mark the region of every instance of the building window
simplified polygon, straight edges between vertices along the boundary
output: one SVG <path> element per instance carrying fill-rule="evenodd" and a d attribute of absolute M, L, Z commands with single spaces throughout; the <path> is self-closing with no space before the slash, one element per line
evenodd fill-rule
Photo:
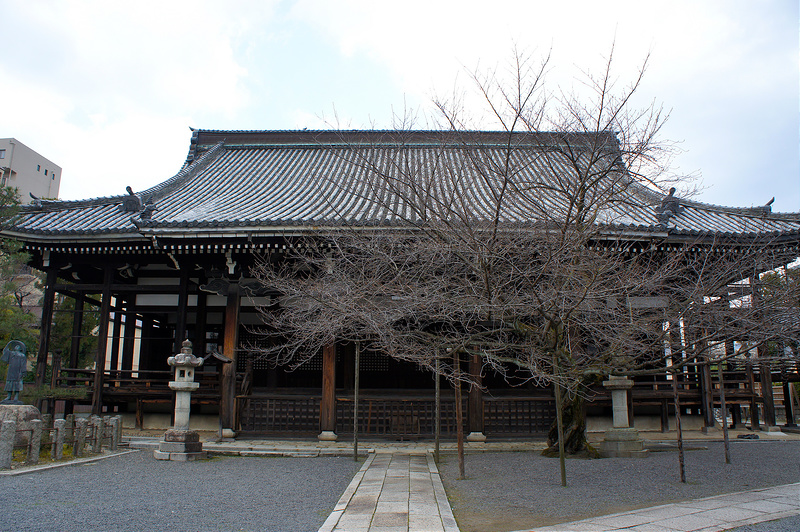
<path fill-rule="evenodd" d="M 41 165 L 37 165 L 37 171 L 41 171 Z"/>
<path fill-rule="evenodd" d="M 45 176 L 48 175 L 48 171 L 49 170 L 45 169 L 44 174 Z"/>
<path fill-rule="evenodd" d="M 51 179 L 54 180 L 55 180 L 56 176 L 55 173 L 52 173 L 51 175 Z"/>
<path fill-rule="evenodd" d="M 0 149 L 0 159 L 4 159 L 6 154 L 6 149 Z"/>

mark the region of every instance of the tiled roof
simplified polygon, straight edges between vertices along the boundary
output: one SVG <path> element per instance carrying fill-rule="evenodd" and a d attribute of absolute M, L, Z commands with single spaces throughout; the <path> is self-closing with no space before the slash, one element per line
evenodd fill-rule
<path fill-rule="evenodd" d="M 489 164 L 502 160 L 510 143 L 516 147 L 511 153 L 518 183 L 545 184 L 570 173 L 569 160 L 552 148 L 564 139 L 554 134 L 517 134 L 513 136 L 498 132 L 479 132 L 459 134 L 425 131 L 219 131 L 195 130 L 186 164 L 176 176 L 150 189 L 136 193 L 138 199 L 125 195 L 79 201 L 49 201 L 23 208 L 13 227 L 5 232 L 31 241 L 61 238 L 107 240 L 147 233 L 195 231 L 211 235 L 245 231 L 256 233 L 348 222 L 363 225 L 400 224 L 396 208 L 387 208 L 386 204 L 401 205 L 403 199 L 393 190 L 372 188 L 366 167 L 374 165 L 390 173 L 411 167 L 430 188 L 431 196 L 441 199 L 451 193 L 441 182 L 426 179 L 444 167 L 461 170 L 457 181 L 477 218 L 489 214 L 490 205 L 484 200 L 496 192 L 490 180 L 477 175 L 469 161 L 476 157 Z M 800 237 L 800 213 L 783 214 L 771 213 L 769 208 L 736 209 L 682 200 L 677 214 L 664 218 L 663 211 L 665 196 L 635 184 L 629 190 L 631 200 L 607 207 L 599 217 L 611 230 L 648 233 L 736 235 L 775 234 Z M 532 204 L 529 192 L 513 191 L 500 216 L 509 223 L 530 223 L 541 206 Z M 581 142 L 606 142 L 609 157 L 617 157 L 614 137 L 573 137 L 573 147 Z M 564 207 L 556 195 L 546 196 L 542 193 L 536 196 L 553 212 Z M 153 203 L 157 209 L 141 214 L 146 203 Z M 126 210 L 125 201 L 135 203 Z M 384 202 L 369 201 L 379 196 Z"/>

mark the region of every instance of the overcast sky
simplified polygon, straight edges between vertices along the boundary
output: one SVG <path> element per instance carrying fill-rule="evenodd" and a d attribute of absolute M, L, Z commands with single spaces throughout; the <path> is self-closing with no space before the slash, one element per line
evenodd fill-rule
<path fill-rule="evenodd" d="M 128 184 L 137 192 L 173 176 L 186 158 L 191 127 L 207 129 L 320 129 L 336 119 L 341 126 L 386 128 L 392 126 L 392 113 L 407 108 L 428 110 L 431 96 L 467 82 L 465 71 L 508 61 L 513 45 L 535 56 L 552 52 L 551 75 L 559 83 L 583 69 L 597 69 L 615 40 L 616 73 L 625 81 L 650 51 L 650 63 L 640 95 L 643 101 L 656 100 L 672 111 L 663 138 L 679 142 L 683 152 L 675 161 L 675 173 L 701 175 L 702 201 L 729 206 L 763 205 L 775 195 L 775 211 L 800 211 L 800 33 L 797 0 L 504 1 L 368 0 L 224 1 L 54 1 L 0 0 L 0 30 L 5 47 L 0 59 L 0 138 L 13 137 L 63 167 L 60 199 L 73 199 L 122 194 Z"/>

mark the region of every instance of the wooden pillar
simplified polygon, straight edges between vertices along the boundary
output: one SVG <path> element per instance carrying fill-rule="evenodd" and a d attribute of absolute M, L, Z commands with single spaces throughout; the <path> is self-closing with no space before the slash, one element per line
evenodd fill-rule
<path fill-rule="evenodd" d="M 82 295 L 75 299 L 74 307 L 72 332 L 71 337 L 70 349 L 69 368 L 77 368 L 79 360 L 83 321 L 84 307 L 84 300 Z"/>
<path fill-rule="evenodd" d="M 137 316 L 136 309 L 136 296 L 132 295 L 125 303 L 125 314 L 124 312 L 125 324 L 122 348 L 122 371 L 128 371 L 133 369 L 134 347 L 136 335 Z"/>
<path fill-rule="evenodd" d="M 74 305 L 72 329 L 69 354 L 68 367 L 73 369 L 77 368 L 80 354 L 80 346 L 82 331 L 84 304 L 83 294 L 79 294 L 75 299 Z M 74 401 L 70 400 L 66 400 L 64 406 L 64 412 L 65 416 L 73 413 L 74 407 Z"/>
<path fill-rule="evenodd" d="M 39 348 L 37 356 L 36 373 L 36 382 L 37 386 L 41 386 L 45 384 L 47 364 L 49 350 L 50 334 L 52 326 L 55 297 L 55 286 L 57 279 L 57 271 L 54 267 L 47 271 L 45 288 L 43 298 Z"/>
<path fill-rule="evenodd" d="M 222 432 L 221 437 L 230 438 L 235 436 L 235 406 L 237 355 L 239 320 L 240 300 L 239 285 L 233 281 L 228 289 L 225 317 L 223 347 L 223 354 L 233 362 L 222 365 L 222 376 L 220 406 L 220 423 Z"/>
<path fill-rule="evenodd" d="M 771 368 L 770 362 L 764 361 L 759 364 L 760 379 L 764 409 L 764 421 L 768 428 L 773 427 L 777 425 L 775 412 Z M 758 348 L 759 358 L 764 360 L 767 356 L 767 346 L 761 346 Z"/>
<path fill-rule="evenodd" d="M 121 312 L 124 302 L 119 298 L 117 298 L 114 313 L 114 318 L 112 326 L 111 341 L 111 350 L 109 363 L 111 374 L 114 375 L 119 366 L 119 355 L 122 332 L 122 312 Z"/>
<path fill-rule="evenodd" d="M 148 356 L 142 356 L 150 351 L 155 333 L 155 324 L 152 315 L 148 316 L 143 316 L 139 359 L 139 369 L 142 370 L 153 369 Z"/>
<path fill-rule="evenodd" d="M 785 379 L 783 380 L 783 400 L 786 417 L 786 427 L 790 427 L 792 428 L 797 427 L 792 400 L 792 384 Z"/>
<path fill-rule="evenodd" d="M 704 424 L 704 428 L 714 427 L 715 421 L 713 407 L 713 388 L 711 370 L 708 358 L 704 356 L 704 362 L 699 368 L 699 380 L 701 396 L 701 412 L 703 416 Z"/>
<path fill-rule="evenodd" d="M 334 441 L 338 438 L 335 433 L 336 427 L 336 400 L 335 396 L 336 354 L 336 347 L 335 343 L 331 343 L 323 348 L 322 359 L 323 364 L 322 375 L 322 394 L 320 406 L 320 433 L 317 438 L 324 441 Z"/>
<path fill-rule="evenodd" d="M 739 428 L 740 425 L 742 425 L 742 418 L 741 405 L 737 403 L 730 405 L 731 419 L 731 423 L 730 428 Z"/>
<path fill-rule="evenodd" d="M 470 376 L 474 383 L 471 386 L 468 395 L 468 415 L 469 433 L 466 440 L 473 442 L 482 442 L 486 441 L 485 430 L 484 403 L 483 393 L 480 387 L 482 381 L 481 376 L 481 362 L 480 358 L 477 354 L 473 354 L 470 359 L 469 364 L 469 368 Z"/>
<path fill-rule="evenodd" d="M 202 291 L 197 293 L 197 302 L 195 324 L 195 332 L 194 353 L 198 356 L 206 356 L 206 347 L 207 341 L 206 337 L 207 327 L 207 293 Z"/>
<path fill-rule="evenodd" d="M 101 415 L 103 406 L 102 395 L 106 353 L 107 347 L 111 295 L 111 285 L 113 278 L 113 271 L 109 264 L 105 268 L 101 303 L 100 316 L 98 322 L 99 336 L 98 334 L 97 350 L 95 356 L 95 372 L 93 385 L 92 404 L 92 413 L 96 415 Z"/>
<path fill-rule="evenodd" d="M 749 358 L 746 363 L 748 382 L 751 394 L 750 405 L 751 430 L 759 430 L 760 428 L 757 397 L 755 390 L 755 382 L 752 362 Z"/>
<path fill-rule="evenodd" d="M 184 265 L 180 271 L 179 291 L 178 295 L 177 316 L 173 349 L 173 353 L 179 353 L 182 346 L 182 342 L 186 339 L 187 323 L 188 297 L 189 269 Z M 201 356 L 205 355 L 201 353 Z"/>

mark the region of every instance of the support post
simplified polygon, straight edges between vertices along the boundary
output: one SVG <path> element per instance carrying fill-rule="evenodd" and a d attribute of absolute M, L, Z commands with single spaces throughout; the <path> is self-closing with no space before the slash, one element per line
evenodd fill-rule
<path fill-rule="evenodd" d="M 109 320 L 111 297 L 111 283 L 113 279 L 113 271 L 109 264 L 105 267 L 99 324 L 99 331 L 96 354 L 95 355 L 95 370 L 92 399 L 92 413 L 95 415 L 101 415 L 103 406 L 102 395 L 108 334 Z"/>
<path fill-rule="evenodd" d="M 484 406 L 484 402 L 483 393 L 480 387 L 481 383 L 481 362 L 478 354 L 473 354 L 470 359 L 469 364 L 469 370 L 472 381 L 468 394 L 468 413 L 469 433 L 466 439 L 470 442 L 477 442 L 481 443 L 486 441 L 485 431 Z"/>
<path fill-rule="evenodd" d="M 713 392 L 710 363 L 707 357 L 703 357 L 703 362 L 699 369 L 699 380 L 701 395 L 701 409 L 703 416 L 704 425 L 703 430 L 706 431 L 715 425 L 713 406 Z"/>
<path fill-rule="evenodd" d="M 69 368 L 74 369 L 78 367 L 83 319 L 84 305 L 84 301 L 83 297 L 75 297 L 71 338 L 69 356 Z M 74 405 L 74 401 L 66 399 L 64 409 L 65 416 L 73 413 Z"/>
<path fill-rule="evenodd" d="M 42 431 L 42 421 L 38 419 L 30 420 L 31 428 L 31 436 L 28 445 L 27 464 L 31 465 L 35 465 L 39 463 L 41 447 Z"/>
<path fill-rule="evenodd" d="M 224 330 L 223 353 L 231 362 L 222 365 L 222 377 L 220 413 L 221 437 L 226 438 L 231 438 L 235 436 L 235 407 L 236 385 L 237 352 L 239 321 L 240 293 L 238 283 L 231 283 L 228 289 L 227 302 L 225 313 L 225 325 Z"/>
<path fill-rule="evenodd" d="M 356 341 L 355 345 L 354 362 L 354 389 L 353 412 L 353 453 L 354 461 L 358 461 L 358 433 L 359 399 L 360 377 L 360 341 Z"/>
<path fill-rule="evenodd" d="M 86 442 L 87 419 L 82 417 L 75 420 L 75 440 L 73 451 L 75 457 L 81 457 L 84 455 Z"/>
<path fill-rule="evenodd" d="M 122 351 L 121 367 L 123 371 L 129 371 L 133 369 L 134 346 L 136 335 L 136 328 L 137 318 L 135 301 L 137 296 L 134 295 L 125 301 L 125 313 L 124 311 L 125 324 Z"/>
<path fill-rule="evenodd" d="M 11 467 L 13 456 L 13 450 L 16 431 L 16 422 L 11 420 L 7 420 L 0 422 L 0 469 L 11 469 Z"/>
<path fill-rule="evenodd" d="M 36 385 L 41 387 L 45 382 L 50 340 L 50 334 L 52 326 L 55 295 L 55 287 L 57 279 L 57 269 L 51 268 L 47 271 L 46 282 L 43 298 L 41 323 L 40 328 L 40 340 L 36 368 Z M 36 401 L 36 405 L 41 411 L 42 405 L 42 399 Z"/>
<path fill-rule="evenodd" d="M 317 438 L 322 441 L 336 441 L 338 438 L 336 434 L 335 383 L 336 343 L 331 343 L 323 348 L 322 390 L 322 394 L 320 406 L 320 433 Z"/>
<path fill-rule="evenodd" d="M 119 356 L 121 344 L 122 330 L 122 313 L 120 308 L 115 308 L 113 311 L 114 316 L 111 335 L 111 344 L 109 366 L 110 372 L 112 376 L 118 376 L 117 373 L 119 366 Z M 116 307 L 121 307 L 123 302 L 118 297 Z"/>
<path fill-rule="evenodd" d="M 769 362 L 765 361 L 760 361 L 759 368 L 760 379 L 764 409 L 764 420 L 767 431 L 776 430 L 777 425 L 775 411 L 771 370 L 771 366 Z M 758 347 L 759 359 L 764 359 L 767 357 L 766 346 Z"/>
<path fill-rule="evenodd" d="M 752 361 L 748 358 L 746 363 L 748 382 L 751 396 L 750 401 L 751 430 L 760 430 L 757 396 L 756 397 L 755 385 L 755 381 Z"/>
<path fill-rule="evenodd" d="M 791 428 L 797 427 L 793 405 L 792 396 L 792 388 L 791 383 L 784 379 L 783 386 L 783 400 L 786 417 L 786 427 Z"/>
<path fill-rule="evenodd" d="M 186 338 L 188 299 L 188 294 L 189 272 L 186 267 L 182 267 L 180 271 L 177 316 L 173 352 L 180 352 L 183 342 Z"/>

